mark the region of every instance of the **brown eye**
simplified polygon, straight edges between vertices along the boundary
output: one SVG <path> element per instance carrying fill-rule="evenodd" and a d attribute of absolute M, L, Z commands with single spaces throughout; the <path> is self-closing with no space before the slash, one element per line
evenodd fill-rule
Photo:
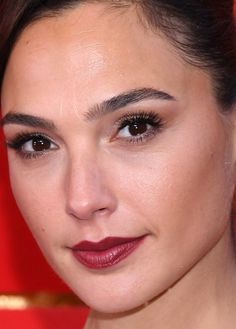
<path fill-rule="evenodd" d="M 144 143 L 153 138 L 159 133 L 164 125 L 163 121 L 156 112 L 151 112 L 153 111 L 148 112 L 142 111 L 143 112 L 132 113 L 128 113 L 119 119 L 117 133 L 115 134 L 115 138 L 112 139 L 113 141 L 118 140 L 125 142 L 128 142 L 134 144 L 138 144 Z"/>
<path fill-rule="evenodd" d="M 23 133 L 18 135 L 11 141 L 7 141 L 6 143 L 9 148 L 15 150 L 19 156 L 20 155 L 23 159 L 31 159 L 31 158 L 35 159 L 52 151 L 58 150 L 59 146 L 55 143 L 48 137 L 45 135 L 38 133 L 32 133 L 34 134 L 27 133 Z"/>
<path fill-rule="evenodd" d="M 145 122 L 141 122 L 141 121 L 139 122 L 129 123 L 121 129 L 120 130 L 118 136 L 120 138 L 126 138 L 137 137 L 145 135 L 145 134 L 153 129 L 153 126 L 150 124 Z"/>
<path fill-rule="evenodd" d="M 146 123 L 136 123 L 134 124 L 130 124 L 128 127 L 128 131 L 131 136 L 136 136 L 144 134 L 148 129 L 148 124 Z"/>
<path fill-rule="evenodd" d="M 45 137 L 40 135 L 36 136 L 32 136 L 32 138 L 22 144 L 21 150 L 24 152 L 32 153 L 35 152 L 42 152 L 47 151 L 52 149 L 56 149 L 57 147 L 52 141 Z"/>
<path fill-rule="evenodd" d="M 38 137 L 34 137 L 32 140 L 32 149 L 37 152 L 45 151 L 46 150 L 50 149 L 51 142 L 47 139 L 43 138 L 45 137 L 39 136 Z"/>

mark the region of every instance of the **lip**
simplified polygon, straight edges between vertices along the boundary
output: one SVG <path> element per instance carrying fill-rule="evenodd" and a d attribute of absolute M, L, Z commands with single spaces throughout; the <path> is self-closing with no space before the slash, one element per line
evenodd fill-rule
<path fill-rule="evenodd" d="M 108 237 L 98 242 L 83 241 L 77 244 L 71 248 L 74 256 L 80 263 L 87 267 L 91 269 L 102 269 L 114 266 L 116 264 L 117 264 L 127 257 L 136 250 L 143 241 L 146 236 L 126 238 L 116 237 Z"/>

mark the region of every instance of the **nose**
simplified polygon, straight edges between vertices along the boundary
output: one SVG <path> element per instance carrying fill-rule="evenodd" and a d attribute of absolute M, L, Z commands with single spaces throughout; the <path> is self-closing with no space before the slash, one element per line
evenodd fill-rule
<path fill-rule="evenodd" d="M 92 159 L 85 158 L 78 161 L 73 161 L 67 174 L 66 181 L 66 210 L 68 214 L 80 220 L 86 220 L 98 217 L 99 216 L 110 216 L 115 210 L 117 203 L 116 198 L 112 190 L 112 177 L 109 177 L 108 173 L 99 166 L 97 162 Z"/>

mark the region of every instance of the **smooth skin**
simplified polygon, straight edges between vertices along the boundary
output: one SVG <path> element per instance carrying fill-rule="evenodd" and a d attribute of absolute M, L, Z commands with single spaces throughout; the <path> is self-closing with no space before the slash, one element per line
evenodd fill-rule
<path fill-rule="evenodd" d="M 5 75 L 2 92 L 2 117 L 15 113 L 39 117 L 50 122 L 45 128 L 27 126 L 25 122 L 13 122 L 5 120 L 4 131 L 7 143 L 11 143 L 18 134 L 41 133 L 50 141 L 45 152 L 36 152 L 32 145 L 32 139 L 24 143 L 18 151 L 8 148 L 11 185 L 19 208 L 49 263 L 79 297 L 93 309 L 87 322 L 86 329 L 146 328 L 175 329 L 189 328 L 194 329 L 230 329 L 235 327 L 236 295 L 236 271 L 231 229 L 231 206 L 235 185 L 235 113 L 222 114 L 213 91 L 212 82 L 207 73 L 186 63 L 181 56 L 160 33 L 154 33 L 141 24 L 135 9 L 113 10 L 102 4 L 86 4 L 65 12 L 54 18 L 44 18 L 32 24 L 23 32 L 12 51 Z M 130 256 L 111 268 L 100 270 L 89 270 L 74 258 L 70 248 L 82 240 L 99 241 L 109 236 L 124 237 L 136 237 L 146 235 L 145 240 Z M 170 99 L 149 97 L 106 112 L 98 112 L 99 105 L 110 98 L 138 89 L 150 88 L 167 93 Z M 120 128 L 118 124 L 123 117 L 152 112 L 160 119 L 158 130 L 149 121 L 142 126 L 142 134 L 133 137 L 129 125 Z"/>

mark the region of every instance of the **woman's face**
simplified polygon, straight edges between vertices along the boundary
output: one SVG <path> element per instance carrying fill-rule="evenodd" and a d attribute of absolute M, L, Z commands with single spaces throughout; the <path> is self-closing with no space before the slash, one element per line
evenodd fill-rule
<path fill-rule="evenodd" d="M 132 309 L 161 294 L 188 273 L 188 277 L 197 278 L 206 261 L 228 233 L 230 207 L 234 188 L 235 174 L 234 170 L 235 160 L 231 115 L 225 116 L 221 115 L 212 91 L 211 81 L 206 73 L 185 63 L 169 43 L 159 34 L 155 34 L 141 25 L 134 10 L 118 11 L 94 4 L 81 6 L 54 18 L 45 18 L 34 23 L 24 31 L 13 49 L 5 75 L 2 93 L 2 109 L 4 120 L 4 132 L 9 145 L 8 151 L 11 183 L 18 206 L 50 264 L 77 294 L 90 306 L 100 311 L 114 312 Z M 121 244 L 122 240 L 110 239 L 99 245 L 89 244 L 92 251 L 72 251 L 72 247 L 83 241 L 98 242 L 109 237 L 129 238 L 124 248 L 113 244 Z M 114 247 L 110 250 L 97 251 L 108 247 L 109 242 Z M 85 250 L 88 243 L 82 243 L 80 248 Z"/>

